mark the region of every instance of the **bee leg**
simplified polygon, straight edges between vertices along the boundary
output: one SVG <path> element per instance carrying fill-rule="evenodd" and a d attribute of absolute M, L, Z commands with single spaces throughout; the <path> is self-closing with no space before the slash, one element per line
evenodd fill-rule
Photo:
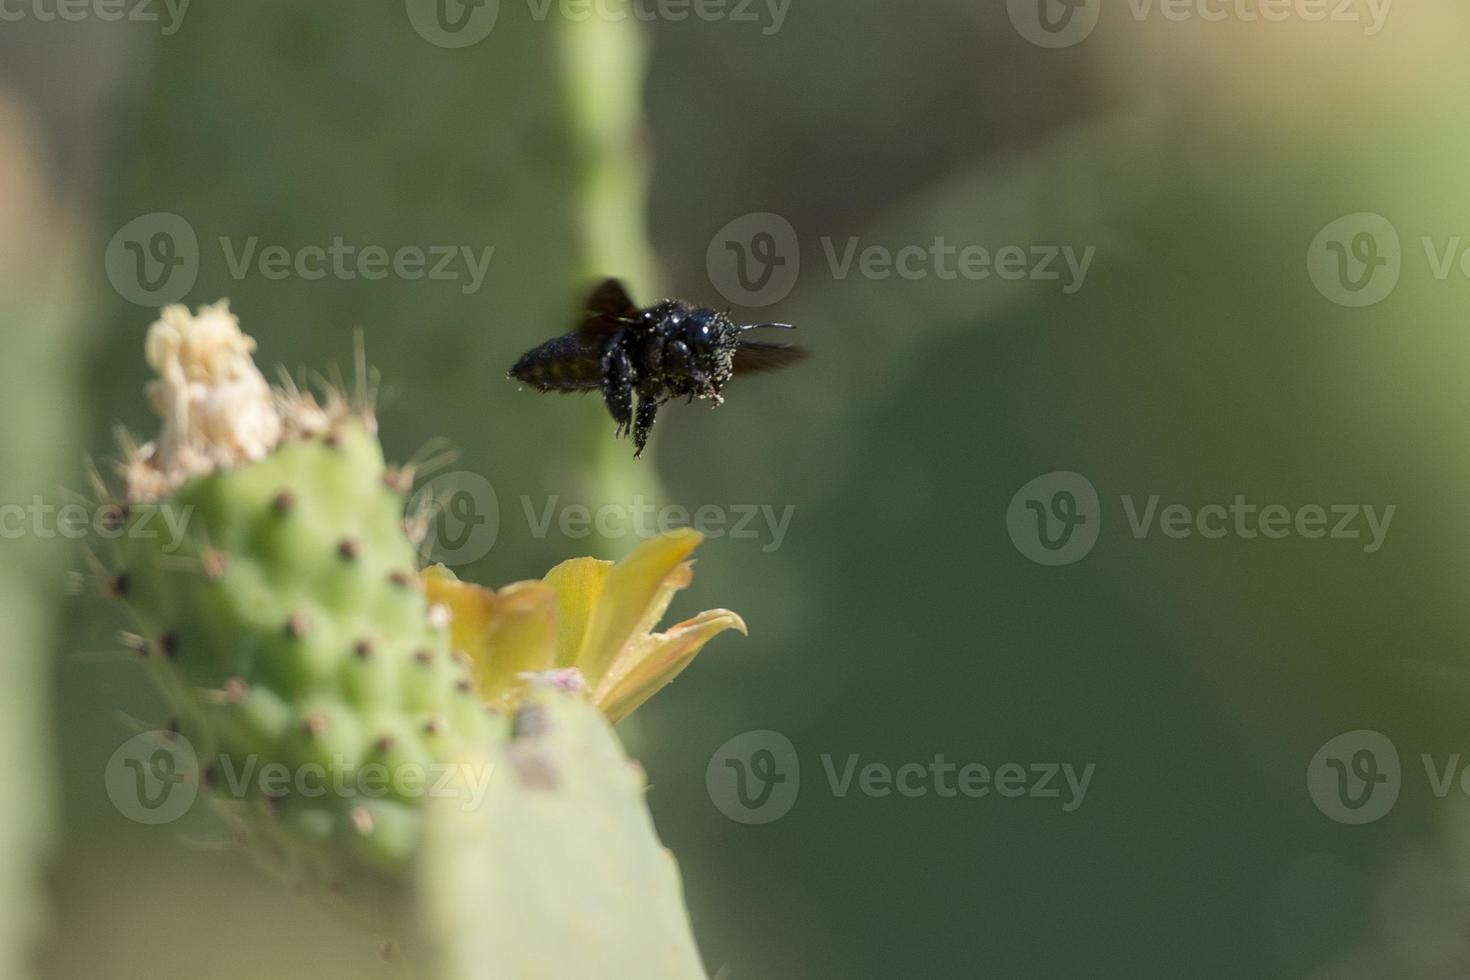
<path fill-rule="evenodd" d="M 659 406 L 659 402 L 655 398 L 640 394 L 637 409 L 636 421 L 633 430 L 633 437 L 635 445 L 634 457 L 638 459 L 645 447 L 650 433 L 655 421 Z"/>
<path fill-rule="evenodd" d="M 619 346 L 612 346 L 604 354 L 602 360 L 602 391 L 605 403 L 616 424 L 615 437 L 621 437 L 632 429 L 632 365 L 627 353 Z"/>
<path fill-rule="evenodd" d="M 693 386 L 686 403 L 692 403 L 695 397 L 707 396 L 711 389 L 708 378 L 698 369 L 692 349 L 683 341 L 676 341 L 668 346 L 667 353 L 672 356 L 685 376 Z"/>

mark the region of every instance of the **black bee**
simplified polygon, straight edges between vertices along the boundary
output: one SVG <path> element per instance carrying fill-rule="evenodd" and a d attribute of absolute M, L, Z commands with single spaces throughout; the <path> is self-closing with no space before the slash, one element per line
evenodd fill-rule
<path fill-rule="evenodd" d="M 736 326 L 725 313 L 668 299 L 642 310 L 633 303 L 619 280 L 606 279 L 590 294 L 576 329 L 544 343 L 523 355 L 509 371 L 509 377 L 544 391 L 587 391 L 599 388 L 616 426 L 616 436 L 633 435 L 635 458 L 641 455 L 661 404 L 678 397 L 709 399 L 716 405 L 722 404 L 722 388 L 732 375 L 776 369 L 807 356 L 799 347 L 746 340 L 743 333 L 758 328 L 794 329 L 791 325 L 775 323 Z M 635 391 L 638 397 L 635 417 L 632 401 Z"/>

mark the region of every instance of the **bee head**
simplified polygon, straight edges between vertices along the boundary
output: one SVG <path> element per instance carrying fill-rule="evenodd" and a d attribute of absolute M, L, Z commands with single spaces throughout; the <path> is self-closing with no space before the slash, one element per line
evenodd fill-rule
<path fill-rule="evenodd" d="M 696 364 L 705 375 L 721 382 L 729 376 L 734 354 L 739 345 L 738 331 L 726 315 L 712 310 L 697 310 L 691 312 L 686 319 L 682 331 L 685 342 L 693 352 Z"/>

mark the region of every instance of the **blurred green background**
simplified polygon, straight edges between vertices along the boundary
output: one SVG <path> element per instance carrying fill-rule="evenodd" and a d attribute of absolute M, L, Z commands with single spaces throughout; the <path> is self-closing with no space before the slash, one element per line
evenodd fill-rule
<path fill-rule="evenodd" d="M 1177 20 L 1141 2 L 1109 5 L 1085 41 L 1055 50 L 1027 40 L 1034 4 L 801 0 L 708 18 L 574 21 L 508 0 L 481 41 L 451 49 L 414 28 L 416 2 L 191 4 L 180 21 L 45 20 L 40 0 L 0 26 L 1 499 L 22 504 L 85 487 L 82 454 L 109 455 L 114 422 L 149 434 L 141 340 L 156 311 L 116 289 L 107 246 L 130 221 L 158 211 L 182 215 L 200 242 L 191 306 L 228 296 L 267 365 L 348 365 L 357 329 L 392 394 L 381 416 L 385 447 L 400 460 L 442 435 L 494 486 L 500 524 L 493 548 L 457 571 L 487 584 L 529 578 L 574 554 L 618 555 L 631 542 L 535 533 L 524 506 L 631 502 L 794 508 L 784 539 L 712 538 L 675 615 L 724 604 L 745 615 L 750 639 L 723 637 L 621 731 L 650 774 L 654 822 L 679 861 L 707 969 L 724 979 L 845 977 L 1462 977 L 1470 974 L 1466 793 L 1437 793 L 1423 766 L 1470 763 L 1466 621 L 1470 278 L 1441 255 L 1470 241 L 1468 10 L 1454 0 L 1345 5 L 1359 21 L 1245 18 L 1258 4 L 1206 5 Z M 0 821 L 5 975 L 150 978 L 394 976 L 371 941 L 284 895 L 200 819 L 158 829 L 129 823 L 108 802 L 101 774 L 133 718 L 159 722 L 160 702 L 125 661 L 106 658 L 122 619 L 105 601 L 64 596 L 81 552 L 53 534 L 7 534 L 0 555 L 0 609 L 13 637 L 0 694 L 13 801 Z M 787 373 L 732 384 L 723 409 L 666 409 L 649 456 L 635 466 L 595 399 L 536 397 L 503 379 L 519 352 L 565 327 L 570 305 L 595 273 L 627 276 L 643 298 L 670 294 L 796 324 L 817 359 Z M 865 763 L 1096 763 L 1084 804 L 1070 813 L 1048 798 L 837 795 L 824 772 L 855 754 Z M 1134 536 L 1120 500 L 1396 508 L 1381 549 L 1344 539 Z M 296 250 L 341 238 L 361 246 L 495 246 L 485 282 L 233 274 L 220 238 Z M 1044 279 L 944 278 L 931 262 L 885 278 L 835 267 L 853 236 L 866 246 L 1095 247 L 1081 289 Z M 1083 473 L 1102 500 L 1098 544 L 1075 565 L 1043 567 L 1012 543 L 1006 508 L 1023 484 L 1056 470 Z M 755 729 L 784 733 L 801 759 L 799 798 L 780 819 L 749 826 L 726 817 L 706 787 L 706 768 L 727 739 Z M 1385 734 L 1403 763 L 1398 804 L 1368 825 L 1342 824 L 1307 793 L 1308 763 L 1329 738 L 1363 728 Z M 1336 219 L 1365 211 L 1387 218 L 1402 245 L 1397 288 L 1366 308 L 1308 274 L 1314 239 Z M 721 230 L 747 213 L 778 214 L 794 231 L 800 271 L 757 309 L 733 296 Z"/>

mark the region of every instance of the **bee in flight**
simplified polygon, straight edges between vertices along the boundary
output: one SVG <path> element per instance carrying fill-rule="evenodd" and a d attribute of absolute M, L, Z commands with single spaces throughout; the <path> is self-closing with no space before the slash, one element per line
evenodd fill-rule
<path fill-rule="evenodd" d="M 708 399 L 715 405 L 722 404 L 722 388 L 732 375 L 777 369 L 807 356 L 802 348 L 745 339 L 746 331 L 764 328 L 794 329 L 791 325 L 775 323 L 737 325 L 724 313 L 675 300 L 663 300 L 647 308 L 637 308 L 617 279 L 607 279 L 595 288 L 584 305 L 576 328 L 525 353 L 509 371 L 509 377 L 543 391 L 586 391 L 599 389 L 616 426 L 616 437 L 631 433 L 637 458 L 644 449 L 661 404 L 679 397 Z"/>

